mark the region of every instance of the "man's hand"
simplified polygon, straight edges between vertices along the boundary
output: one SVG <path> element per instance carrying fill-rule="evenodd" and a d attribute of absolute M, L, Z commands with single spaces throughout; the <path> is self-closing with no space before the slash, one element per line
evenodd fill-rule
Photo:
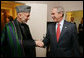
<path fill-rule="evenodd" d="M 40 47 L 43 47 L 44 45 L 45 44 L 41 41 L 35 41 L 36 45 Z"/>

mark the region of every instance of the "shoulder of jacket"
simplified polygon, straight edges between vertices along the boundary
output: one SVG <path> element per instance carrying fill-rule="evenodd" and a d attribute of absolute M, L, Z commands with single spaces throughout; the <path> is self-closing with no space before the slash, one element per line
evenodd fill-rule
<path fill-rule="evenodd" d="M 51 25 L 56 24 L 56 22 L 47 22 L 47 25 Z"/>
<path fill-rule="evenodd" d="M 67 23 L 67 25 L 76 25 L 73 23 L 69 22 L 65 20 L 65 23 Z"/>

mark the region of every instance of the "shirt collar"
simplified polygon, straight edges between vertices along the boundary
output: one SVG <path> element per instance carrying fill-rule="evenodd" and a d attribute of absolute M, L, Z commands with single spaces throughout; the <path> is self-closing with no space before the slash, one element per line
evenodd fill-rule
<path fill-rule="evenodd" d="M 59 23 L 61 25 L 63 25 L 64 21 L 64 19 L 62 19 Z M 58 25 L 58 23 L 56 24 Z"/>

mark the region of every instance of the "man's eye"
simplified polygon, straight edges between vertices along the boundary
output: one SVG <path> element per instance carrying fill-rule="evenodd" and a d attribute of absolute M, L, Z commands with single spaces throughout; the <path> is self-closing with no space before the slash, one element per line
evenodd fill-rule
<path fill-rule="evenodd" d="M 51 15 L 54 15 L 54 13 L 51 13 Z"/>
<path fill-rule="evenodd" d="M 28 18 L 30 15 L 27 15 Z"/>

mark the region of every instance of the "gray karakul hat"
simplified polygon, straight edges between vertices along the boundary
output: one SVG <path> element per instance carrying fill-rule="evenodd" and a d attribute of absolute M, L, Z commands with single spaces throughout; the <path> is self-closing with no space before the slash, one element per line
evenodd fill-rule
<path fill-rule="evenodd" d="M 16 6 L 16 9 L 17 13 L 22 12 L 26 12 L 30 13 L 31 9 L 31 6 L 25 5 L 19 5 L 21 6 Z"/>

